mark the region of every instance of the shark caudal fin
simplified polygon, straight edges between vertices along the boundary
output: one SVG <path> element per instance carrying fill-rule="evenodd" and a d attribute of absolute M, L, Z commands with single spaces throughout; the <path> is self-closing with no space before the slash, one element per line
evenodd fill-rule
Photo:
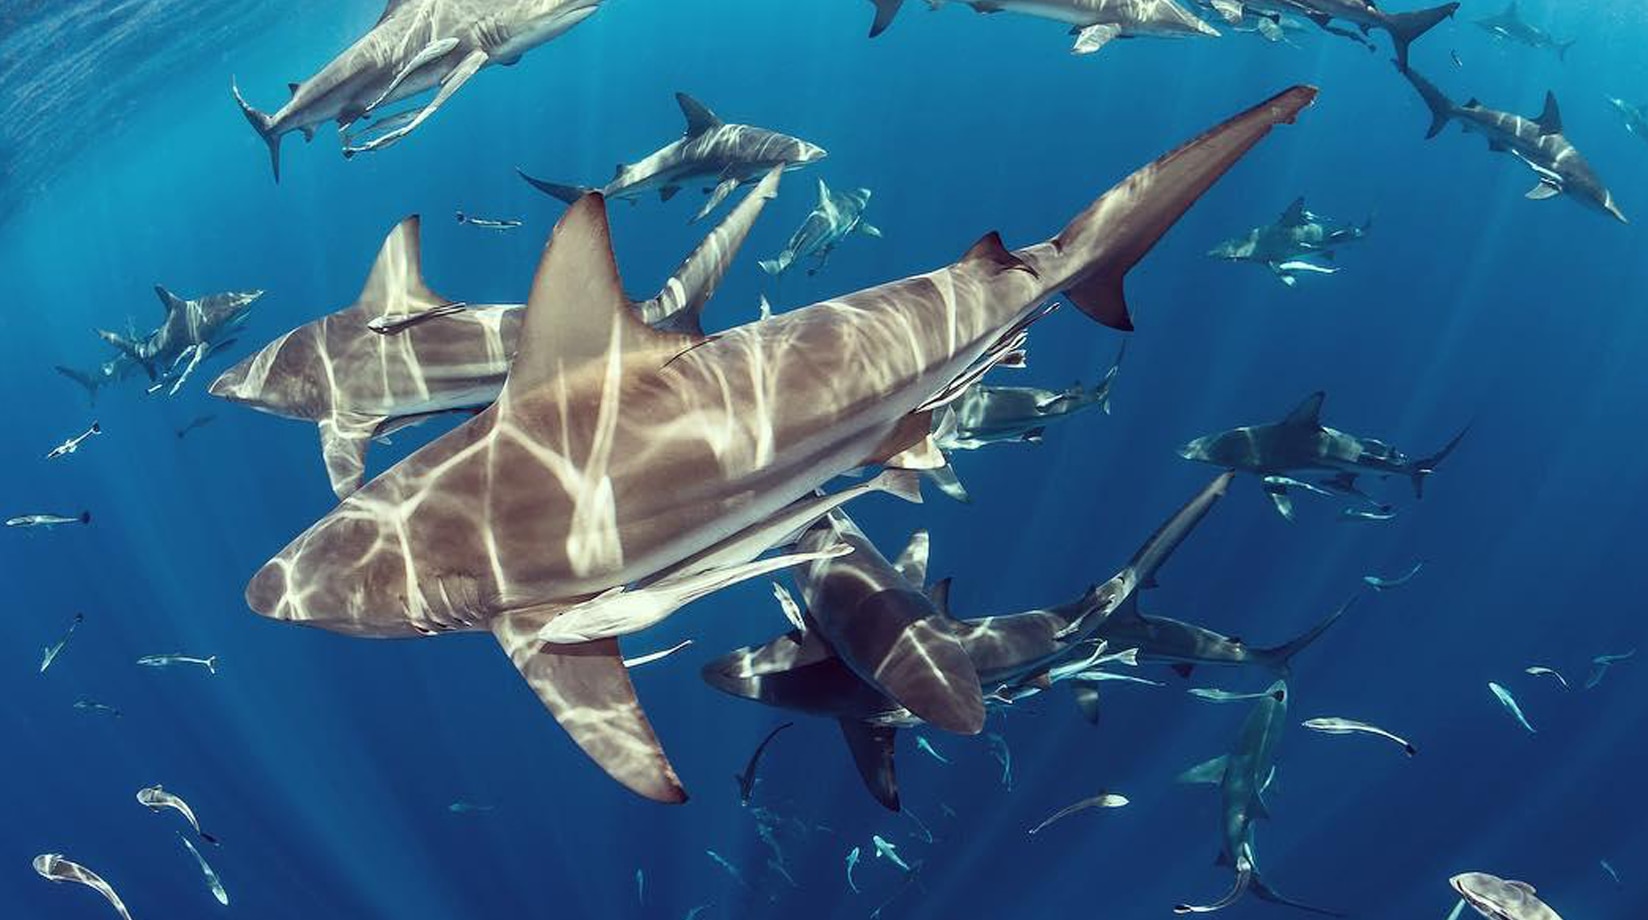
<path fill-rule="evenodd" d="M 1455 115 L 1456 106 L 1441 90 L 1417 72 L 1404 67 L 1399 67 L 1403 75 L 1418 93 L 1430 112 L 1432 120 L 1425 136 L 1427 140 L 1435 138 Z"/>
<path fill-rule="evenodd" d="M 1256 650 L 1256 658 L 1266 667 L 1282 675 L 1286 675 L 1295 656 L 1306 648 L 1310 646 L 1333 626 L 1354 604 L 1357 598 L 1353 597 L 1342 605 L 1334 612 L 1303 634 L 1281 645 L 1267 649 Z"/>
<path fill-rule="evenodd" d="M 1421 459 L 1415 462 L 1410 473 L 1417 499 L 1422 499 L 1424 492 L 1423 488 L 1425 479 L 1434 472 L 1438 465 L 1451 454 L 1469 432 L 1470 426 L 1463 429 L 1438 452 L 1429 457 Z"/>
<path fill-rule="evenodd" d="M 1064 295 L 1082 312 L 1104 325 L 1125 331 L 1133 328 L 1124 294 L 1124 277 L 1209 188 L 1278 124 L 1290 123 L 1317 97 L 1316 88 L 1297 85 L 1219 125 L 1137 171 L 1104 194 L 1060 232 L 1053 243 L 1068 274 Z"/>
<path fill-rule="evenodd" d="M 1446 19 L 1451 18 L 1460 6 L 1459 2 L 1451 2 L 1435 7 L 1417 11 L 1386 14 L 1385 27 L 1393 41 L 1398 69 L 1406 72 L 1408 65 L 1409 50 L 1411 43 Z"/>
<path fill-rule="evenodd" d="M 574 203 L 593 190 L 579 186 L 559 184 L 536 178 L 517 168 L 517 174 L 524 180 L 538 190 L 569 205 Z"/>
<path fill-rule="evenodd" d="M 86 390 L 90 405 L 95 406 L 97 397 L 102 384 L 100 380 L 91 374 L 60 365 L 55 365 L 55 370 L 61 375 L 73 381 Z"/>
<path fill-rule="evenodd" d="M 849 719 L 840 719 L 840 726 L 856 767 L 867 789 L 883 807 L 896 812 L 901 810 L 900 798 L 895 766 L 895 753 L 896 729 L 892 727 L 871 725 Z"/>
<path fill-rule="evenodd" d="M 537 632 L 556 615 L 554 610 L 526 610 L 498 617 L 490 624 L 497 641 L 538 697 L 580 748 L 618 782 L 643 797 L 668 804 L 682 803 L 688 797 L 638 701 L 615 640 L 609 639 L 568 646 L 547 645 L 537 640 Z"/>
<path fill-rule="evenodd" d="M 869 34 L 870 39 L 878 36 L 888 28 L 902 7 L 904 0 L 871 0 L 875 7 L 875 16 Z"/>
<path fill-rule="evenodd" d="M 1558 43 L 1556 47 L 1559 60 L 1565 63 L 1567 53 L 1573 46 L 1576 40 L 1570 40 L 1570 41 Z"/>
<path fill-rule="evenodd" d="M 231 87 L 233 96 L 248 122 L 265 142 L 269 149 L 274 180 L 278 184 L 280 180 L 280 147 L 282 135 L 275 130 L 273 118 L 251 106 L 241 94 L 235 82 L 232 78 Z"/>
<path fill-rule="evenodd" d="M 1291 899 L 1279 894 L 1266 883 L 1262 879 L 1258 874 L 1254 872 L 1249 882 L 1249 888 L 1255 897 L 1268 902 L 1301 910 L 1321 916 L 1334 917 L 1347 917 L 1345 913 L 1315 906 Z"/>
<path fill-rule="evenodd" d="M 1241 868 L 1237 870 L 1232 888 L 1220 899 L 1210 904 L 1202 905 L 1179 904 L 1172 909 L 1175 914 L 1213 913 L 1235 904 L 1249 889 L 1254 876 L 1251 868 Z"/>

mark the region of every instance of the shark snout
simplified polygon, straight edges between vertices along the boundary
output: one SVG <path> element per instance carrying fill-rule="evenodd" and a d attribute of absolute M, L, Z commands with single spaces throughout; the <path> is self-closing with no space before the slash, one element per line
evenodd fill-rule
<path fill-rule="evenodd" d="M 259 615 L 276 619 L 290 619 L 284 612 L 283 600 L 287 597 L 287 587 L 286 568 L 278 559 L 265 564 L 253 577 L 246 588 L 245 597 L 248 606 Z"/>
<path fill-rule="evenodd" d="M 795 161 L 799 164 L 811 164 L 826 158 L 829 154 L 824 148 L 801 140 L 798 146 L 798 150 Z"/>
<path fill-rule="evenodd" d="M 1203 439 L 1197 439 L 1183 445 L 1177 449 L 1176 453 L 1180 458 L 1188 460 L 1197 460 L 1205 456 L 1205 445 Z"/>

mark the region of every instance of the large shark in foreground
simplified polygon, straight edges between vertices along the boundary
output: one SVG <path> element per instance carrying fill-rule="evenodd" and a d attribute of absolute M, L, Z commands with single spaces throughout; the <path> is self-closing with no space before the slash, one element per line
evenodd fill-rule
<path fill-rule="evenodd" d="M 1201 195 L 1277 125 L 1293 121 L 1317 93 L 1297 86 L 1219 125 L 1122 181 L 1047 241 L 1011 252 L 989 233 L 953 264 L 705 337 L 650 329 L 635 316 L 618 277 L 602 195 L 590 194 L 573 205 L 558 223 L 533 284 L 515 357 L 497 402 L 360 489 L 290 543 L 252 578 L 245 597 L 264 616 L 357 636 L 414 637 L 453 631 L 490 631 L 544 703 L 586 752 L 629 789 L 659 801 L 679 802 L 686 796 L 629 684 L 616 637 L 661 619 L 682 603 L 797 558 L 753 563 L 855 493 L 819 496 L 814 492 L 847 470 L 878 463 L 890 469 L 872 484 L 909 496 L 906 470 L 931 466 L 932 414 L 999 361 L 1019 353 L 1027 328 L 1060 290 L 1082 312 L 1113 327 L 1130 327 L 1122 279 Z"/>
<path fill-rule="evenodd" d="M 1176 0 L 948 0 L 972 7 L 978 13 L 1014 12 L 1068 25 L 1076 37 L 1072 52 L 1076 54 L 1091 54 L 1118 38 L 1203 36 L 1218 37 L 1220 33 Z M 877 8 L 870 35 L 874 38 L 887 28 L 905 0 L 871 0 Z M 947 0 L 926 0 L 931 9 L 937 9 Z"/>
<path fill-rule="evenodd" d="M 708 198 L 692 220 L 699 220 L 715 209 L 738 185 L 757 181 L 774 168 L 794 169 L 819 161 L 827 155 L 825 149 L 800 139 L 763 128 L 725 122 L 703 104 L 682 92 L 675 95 L 687 123 L 684 135 L 634 164 L 620 164 L 613 179 L 600 190 L 539 180 L 517 169 L 522 178 L 537 189 L 570 205 L 591 191 L 600 191 L 606 199 L 632 199 L 653 190 L 666 202 L 687 185 L 703 185 Z"/>
<path fill-rule="evenodd" d="M 1364 498 L 1355 480 L 1364 475 L 1409 477 L 1417 497 L 1423 497 L 1423 482 L 1454 449 L 1466 433 L 1462 431 L 1440 451 L 1426 458 L 1412 458 L 1380 440 L 1359 437 L 1323 426 L 1320 416 L 1326 393 L 1318 392 L 1311 394 L 1280 422 L 1241 427 L 1193 440 L 1179 450 L 1182 458 L 1240 470 L 1265 478 L 1265 487 L 1285 517 L 1290 515 L 1288 474 L 1333 473 L 1332 478 L 1319 482 L 1319 488 Z"/>
<path fill-rule="evenodd" d="M 1337 247 L 1365 238 L 1371 230 L 1371 218 L 1360 226 L 1336 222 L 1307 210 L 1302 197 L 1292 202 L 1274 224 L 1250 229 L 1244 234 L 1222 242 L 1209 251 L 1209 257 L 1227 261 L 1251 262 L 1266 266 L 1284 285 L 1293 286 L 1300 272 L 1331 271 L 1316 265 L 1300 265 L 1311 259 L 1333 259 Z"/>
<path fill-rule="evenodd" d="M 343 137 L 345 156 L 385 148 L 414 131 L 480 70 L 492 64 L 513 65 L 527 52 L 559 36 L 593 14 L 603 0 L 390 0 L 375 26 L 305 82 L 290 84 L 291 98 L 271 115 L 250 106 L 235 86 L 232 93 L 250 124 L 268 146 L 275 180 L 280 180 L 280 146 L 283 136 L 297 130 L 310 140 L 319 126 L 335 122 L 342 133 L 366 118 L 375 122 L 363 132 Z M 394 113 L 386 111 L 396 103 L 435 90 L 430 102 Z"/>
<path fill-rule="evenodd" d="M 98 335 L 145 371 L 152 380 L 175 375 L 186 375 L 205 358 L 232 345 L 236 334 L 242 329 L 254 304 L 264 294 L 262 290 L 213 294 L 196 299 L 183 299 L 162 286 L 156 284 L 155 291 L 166 313 L 162 324 L 146 336 L 136 338 L 98 329 Z"/>
<path fill-rule="evenodd" d="M 1003 705 L 1071 680 L 1083 711 L 1096 711 L 1096 692 L 1084 678 L 1108 650 L 1094 639 L 1115 618 L 1135 615 L 1139 593 L 1155 583 L 1155 574 L 1225 493 L 1232 475 L 1223 473 L 1158 529 L 1116 575 L 1070 602 L 1045 609 L 973 620 L 952 619 L 948 609 L 948 580 L 925 586 L 927 542 L 919 533 L 894 566 L 874 562 L 875 576 L 862 582 L 873 589 L 813 593 L 804 613 L 796 613 L 797 629 L 764 645 L 740 649 L 706 664 L 701 674 L 708 684 L 728 694 L 783 709 L 837 719 L 864 784 L 879 803 L 893 810 L 900 808 L 894 758 L 897 730 L 924 724 L 921 716 L 887 694 L 877 677 L 853 662 L 854 649 L 881 642 L 888 631 L 868 605 L 855 602 L 843 610 L 835 603 L 842 595 L 909 598 L 910 607 L 937 611 L 920 622 L 933 625 L 921 646 L 950 655 L 959 647 L 975 682 L 969 689 Z M 832 563 L 853 565 L 859 548 Z M 916 604 L 913 597 L 926 594 L 927 605 Z M 949 673 L 960 676 L 964 669 L 952 666 Z"/>
<path fill-rule="evenodd" d="M 1461 105 L 1452 102 L 1443 92 L 1417 72 L 1407 69 L 1404 74 L 1429 109 L 1432 119 L 1426 138 L 1435 138 L 1450 121 L 1458 121 L 1464 132 L 1481 134 L 1487 139 L 1489 151 L 1512 154 L 1528 166 L 1539 179 L 1525 197 L 1540 201 L 1563 193 L 1585 207 L 1607 214 L 1624 224 L 1628 221 L 1597 173 L 1564 134 L 1562 117 L 1554 94 L 1548 91 L 1541 115 L 1536 120 L 1488 108 L 1474 98 Z"/>
<path fill-rule="evenodd" d="M 1522 19 L 1519 8 L 1518 0 L 1510 0 L 1509 6 L 1500 13 L 1475 20 L 1474 24 L 1500 40 L 1515 42 L 1537 50 L 1546 49 L 1556 51 L 1559 60 L 1565 60 L 1566 54 L 1575 41 L 1560 41 L 1548 32 Z"/>
<path fill-rule="evenodd" d="M 387 238 L 358 299 L 347 308 L 293 330 L 222 374 L 210 387 L 210 394 L 279 416 L 315 422 L 319 427 L 323 458 L 334 492 L 341 500 L 364 480 L 366 452 L 372 440 L 441 414 L 482 408 L 497 399 L 517 347 L 524 313 L 520 304 L 480 305 L 457 303 L 431 291 L 421 275 L 420 221 L 414 216 L 400 223 Z M 639 319 L 651 326 L 702 334 L 700 315 L 766 203 L 776 195 L 780 175 L 774 169 L 692 252 L 653 299 L 632 305 Z"/>

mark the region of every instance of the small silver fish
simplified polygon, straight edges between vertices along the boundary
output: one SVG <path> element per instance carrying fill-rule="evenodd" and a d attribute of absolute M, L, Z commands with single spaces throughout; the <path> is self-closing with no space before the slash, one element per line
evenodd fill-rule
<path fill-rule="evenodd" d="M 638 904 L 644 906 L 645 881 L 643 869 L 638 868 L 635 875 L 637 891 L 637 896 Z M 462 215 L 460 211 L 460 223 L 462 219 Z"/>
<path fill-rule="evenodd" d="M 916 826 L 916 831 L 911 834 L 929 845 L 935 843 L 935 838 L 930 829 L 907 807 L 903 807 L 900 812 Z"/>
<path fill-rule="evenodd" d="M 1248 701 L 1261 699 L 1276 696 L 1275 692 L 1265 691 L 1245 693 L 1234 692 L 1216 688 L 1192 688 L 1187 691 L 1190 695 L 1207 701 L 1219 703 Z"/>
<path fill-rule="evenodd" d="M 905 873 L 911 873 L 911 867 L 898 855 L 896 846 L 878 835 L 872 835 L 872 842 L 875 848 L 875 858 L 886 858 Z"/>
<path fill-rule="evenodd" d="M 1603 859 L 1598 861 L 1601 867 L 1610 877 L 1617 885 L 1623 884 L 1618 873 L 1608 860 Z"/>
<path fill-rule="evenodd" d="M 1341 521 L 1387 522 L 1397 517 L 1397 512 L 1387 507 L 1370 510 L 1351 508 L 1345 508 L 1341 510 Z"/>
<path fill-rule="evenodd" d="M 946 764 L 951 763 L 948 759 L 936 751 L 936 750 L 925 736 L 918 735 L 916 739 L 916 744 L 917 748 L 941 763 Z"/>
<path fill-rule="evenodd" d="M 853 871 L 859 863 L 861 856 L 861 847 L 854 846 L 848 853 L 846 857 L 846 876 L 852 891 L 856 894 L 860 893 L 853 876 Z"/>
<path fill-rule="evenodd" d="M 45 459 L 50 460 L 76 453 L 83 442 L 92 437 L 102 433 L 100 425 L 95 420 L 85 432 L 69 439 L 53 449 L 46 455 Z"/>
<path fill-rule="evenodd" d="M 1606 654 L 1597 656 L 1593 658 L 1591 670 L 1582 689 L 1589 690 L 1595 688 L 1601 681 L 1613 664 L 1625 661 L 1633 658 L 1636 652 L 1633 648 L 1631 651 L 1621 654 Z"/>
<path fill-rule="evenodd" d="M 186 820 L 197 835 L 208 842 L 217 843 L 215 838 L 201 830 L 200 825 L 191 807 L 182 798 L 166 791 L 161 785 L 157 784 L 139 790 L 136 795 L 136 800 L 156 813 L 168 808 L 178 811 Z"/>
<path fill-rule="evenodd" d="M 450 813 L 462 815 L 488 813 L 494 810 L 495 806 L 488 804 L 478 804 L 460 800 L 447 805 L 447 809 Z"/>
<path fill-rule="evenodd" d="M 491 219 L 469 215 L 462 211 L 456 211 L 456 218 L 458 223 L 484 229 L 503 231 L 517 229 L 523 226 L 523 221 L 519 219 Z"/>
<path fill-rule="evenodd" d="M 987 734 L 986 738 L 992 755 L 1000 762 L 1003 768 L 1000 781 L 1004 788 L 1011 792 L 1013 786 L 1012 773 L 1012 761 L 1011 752 L 1005 737 L 993 732 Z"/>
<path fill-rule="evenodd" d="M 119 709 L 96 701 L 89 698 L 80 698 L 73 705 L 76 710 L 87 711 L 110 715 L 117 718 L 123 715 Z"/>
<path fill-rule="evenodd" d="M 623 659 L 623 663 L 626 668 L 634 668 L 655 662 L 669 657 L 693 645 L 695 640 L 687 639 L 670 648 L 646 654 L 632 658 Z"/>
<path fill-rule="evenodd" d="M 83 622 L 85 616 L 81 613 L 76 613 L 68 629 L 59 641 L 52 646 L 43 649 L 43 659 L 39 671 L 43 675 L 64 649 L 74 633 Z"/>
<path fill-rule="evenodd" d="M 415 313 L 399 314 L 386 314 L 375 317 L 365 324 L 369 330 L 380 335 L 393 335 L 411 327 L 438 318 L 454 315 L 465 311 L 469 306 L 465 303 L 451 303 Z"/>
<path fill-rule="evenodd" d="M 207 414 L 195 418 L 181 428 L 176 430 L 175 435 L 179 440 L 184 438 L 191 433 L 212 423 L 216 418 L 216 414 Z"/>
<path fill-rule="evenodd" d="M 752 890 L 737 867 L 714 851 L 706 849 L 706 854 L 730 875 L 742 887 L 748 890 Z"/>
<path fill-rule="evenodd" d="M 1405 574 L 1391 578 L 1387 578 L 1376 575 L 1368 575 L 1363 578 L 1364 582 L 1376 590 L 1383 591 L 1403 586 L 1407 584 L 1422 570 L 1426 563 L 1423 561 L 1416 563 Z"/>
<path fill-rule="evenodd" d="M 1525 669 L 1525 673 L 1534 676 L 1547 676 L 1554 677 L 1560 684 L 1564 690 L 1571 689 L 1565 678 L 1558 672 L 1552 668 L 1541 666 L 1532 666 Z"/>
<path fill-rule="evenodd" d="M 132 920 L 129 912 L 112 887 L 93 871 L 67 859 L 61 854 L 49 853 L 36 856 L 32 864 L 35 871 L 42 877 L 56 883 L 68 881 L 87 886 L 101 894 L 117 911 L 124 920 Z"/>
<path fill-rule="evenodd" d="M 1489 682 L 1488 687 L 1493 694 L 1507 711 L 1531 734 L 1536 733 L 1536 731 L 1526 718 L 1516 700 L 1507 689 L 1497 683 Z"/>
<path fill-rule="evenodd" d="M 136 663 L 142 666 L 162 668 L 185 664 L 203 667 L 212 675 L 216 674 L 217 656 L 213 655 L 203 659 L 174 653 L 170 654 L 145 656 L 137 659 Z"/>
<path fill-rule="evenodd" d="M 229 903 L 229 897 L 219 877 L 190 840 L 185 836 L 179 833 L 179 837 L 183 844 L 196 859 L 214 897 L 222 905 L 226 907 Z"/>
<path fill-rule="evenodd" d="M 75 524 L 88 525 L 91 521 L 91 515 L 88 510 L 77 516 L 65 516 L 48 513 L 27 514 L 10 518 L 5 521 L 6 527 L 23 528 L 31 528 L 36 527 L 51 528 L 62 525 Z"/>
<path fill-rule="evenodd" d="M 1417 750 L 1413 745 L 1404 739 L 1388 731 L 1370 724 L 1354 720 L 1334 717 L 1312 718 L 1302 723 L 1305 728 L 1326 734 L 1345 735 L 1361 733 L 1385 738 L 1401 746 L 1409 757 L 1416 756 Z"/>
<path fill-rule="evenodd" d="M 1034 835 L 1056 822 L 1072 814 L 1092 808 L 1118 808 L 1127 806 L 1130 802 L 1125 796 L 1109 793 L 1103 793 L 1081 800 L 1059 810 L 1028 831 L 1029 835 Z"/>

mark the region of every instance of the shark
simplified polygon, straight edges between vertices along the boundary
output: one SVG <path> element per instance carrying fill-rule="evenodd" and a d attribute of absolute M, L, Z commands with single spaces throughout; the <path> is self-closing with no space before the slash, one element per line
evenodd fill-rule
<path fill-rule="evenodd" d="M 962 621 L 949 616 L 948 580 L 926 587 L 926 541 L 917 536 L 894 563 L 907 584 L 904 590 L 925 592 L 970 663 L 978 692 L 987 691 L 992 699 L 1020 698 L 1079 672 L 1094 658 L 1088 641 L 1138 602 L 1139 592 L 1222 497 L 1232 477 L 1221 474 L 1162 525 L 1116 575 L 1072 601 L 1048 609 Z M 789 711 L 836 719 L 866 790 L 884 807 L 898 812 L 900 800 L 895 764 L 897 731 L 925 723 L 846 662 L 835 642 L 863 643 L 863 636 L 841 636 L 844 631 L 874 635 L 883 627 L 871 621 L 837 625 L 832 634 L 815 625 L 818 620 L 809 606 L 800 627 L 762 645 L 740 648 L 706 664 L 701 673 L 706 683 L 723 693 Z"/>
<path fill-rule="evenodd" d="M 1265 266 L 1284 284 L 1291 287 L 1296 283 L 1298 275 L 1311 269 L 1298 264 L 1313 258 L 1334 259 L 1337 247 L 1364 239 L 1372 230 L 1371 217 L 1360 226 L 1336 222 L 1307 210 L 1304 197 L 1294 200 L 1273 224 L 1252 228 L 1243 234 L 1221 242 L 1208 252 L 1209 257 L 1225 261 L 1248 262 Z"/>
<path fill-rule="evenodd" d="M 518 346 L 524 312 L 522 304 L 474 304 L 452 300 L 431 290 L 421 272 L 421 222 L 415 214 L 398 224 L 384 242 L 361 293 L 350 306 L 292 330 L 220 375 L 209 387 L 211 395 L 280 417 L 310 421 L 318 426 L 323 460 L 334 494 L 341 500 L 364 482 L 367 451 L 374 440 L 435 417 L 482 408 L 496 400 Z M 645 323 L 701 335 L 701 314 L 767 202 L 777 194 L 779 174 L 775 169 L 687 256 L 656 296 L 630 306 Z M 372 324 L 386 317 L 400 318 L 395 332 L 375 332 Z"/>
<path fill-rule="evenodd" d="M 1500 13 L 1475 20 L 1474 24 L 1499 40 L 1518 43 L 1537 50 L 1550 50 L 1556 52 L 1559 59 L 1565 61 L 1567 52 L 1575 42 L 1558 40 L 1550 33 L 1524 20 L 1520 13 L 1518 0 L 1510 0 L 1508 6 Z"/>
<path fill-rule="evenodd" d="M 135 338 L 105 330 L 96 330 L 99 336 L 144 370 L 151 380 L 158 380 L 187 372 L 207 357 L 233 346 L 236 336 L 246 323 L 253 305 L 264 295 L 262 290 L 213 294 L 194 299 L 181 298 L 162 286 L 156 284 L 155 292 L 166 312 L 162 324 L 147 335 Z"/>
<path fill-rule="evenodd" d="M 1125 339 L 1115 360 L 1099 382 L 1090 387 L 1077 382 L 1063 392 L 1034 387 L 1008 386 L 980 383 L 969 389 L 954 405 L 952 423 L 942 428 L 937 439 L 938 446 L 945 451 L 970 450 L 1001 443 L 1040 442 L 1047 427 L 1093 408 L 1110 415 L 1110 397 L 1126 353 Z"/>
<path fill-rule="evenodd" d="M 839 243 L 855 233 L 875 238 L 882 237 L 881 229 L 864 221 L 863 216 L 873 193 L 868 188 L 857 188 L 847 192 L 833 192 L 822 178 L 818 180 L 819 203 L 790 238 L 782 252 L 772 259 L 759 262 L 760 268 L 769 275 L 778 276 L 784 274 L 798 259 L 813 258 L 815 263 L 806 270 L 809 276 L 815 275 L 823 269 Z"/>
<path fill-rule="evenodd" d="M 1072 54 L 1093 54 L 1115 39 L 1145 37 L 1220 36 L 1219 31 L 1175 0 L 953 0 L 982 13 L 1012 12 L 1066 24 L 1075 38 Z M 886 30 L 902 7 L 904 0 L 872 0 L 877 9 L 870 34 L 872 38 Z M 929 8 L 937 10 L 945 0 L 926 0 Z"/>
<path fill-rule="evenodd" d="M 604 195 L 590 192 L 564 212 L 544 251 L 524 313 L 517 350 L 497 401 L 360 488 L 291 541 L 251 578 L 244 595 L 252 611 L 273 619 L 361 637 L 419 637 L 458 631 L 490 632 L 541 700 L 581 749 L 625 787 L 657 802 L 684 802 L 684 789 L 646 718 L 622 662 L 618 640 L 725 586 L 807 558 L 759 559 L 841 503 L 873 490 L 919 499 L 915 468 L 933 467 L 932 414 L 1000 361 L 1014 355 L 1057 291 L 1101 325 L 1132 327 L 1122 280 L 1204 192 L 1279 125 L 1292 122 L 1316 98 L 1315 88 L 1298 85 L 1240 113 L 1153 162 L 1104 194 L 1049 240 L 1012 252 L 990 232 L 953 264 L 706 336 L 659 330 L 644 324 L 625 295 L 613 253 Z M 815 492 L 846 471 L 874 464 L 886 471 L 869 483 L 826 496 Z"/>
<path fill-rule="evenodd" d="M 1434 7 L 1408 12 L 1387 12 L 1370 0 L 1218 0 L 1213 4 L 1233 23 L 1249 12 L 1269 14 L 1279 23 L 1281 18 L 1291 14 L 1303 16 L 1325 31 L 1369 45 L 1366 35 L 1373 29 L 1385 31 L 1392 41 L 1398 69 L 1407 70 L 1411 44 L 1445 20 L 1452 17 L 1460 6 L 1459 2 L 1449 2 Z M 1336 20 L 1355 26 L 1352 30 L 1333 25 Z"/>
<path fill-rule="evenodd" d="M 1562 920 L 1559 914 L 1541 899 L 1533 886 L 1525 882 L 1504 879 L 1483 872 L 1469 872 L 1454 876 L 1449 881 L 1450 886 L 1457 892 L 1464 903 L 1489 920 Z"/>
<path fill-rule="evenodd" d="M 247 121 L 268 146 L 275 182 L 280 180 L 282 138 L 294 131 L 311 140 L 320 126 L 335 122 L 341 132 L 345 157 L 386 148 L 410 134 L 434 114 L 479 71 L 491 65 L 514 65 L 528 52 L 559 37 L 595 13 L 604 0 L 390 0 L 374 26 L 309 79 L 289 85 L 290 99 L 271 115 L 250 106 L 232 80 L 231 90 Z M 429 102 L 398 112 L 389 111 L 395 104 L 434 91 Z M 363 133 L 343 133 L 366 119 L 373 122 Z"/>
<path fill-rule="evenodd" d="M 770 744 L 779 733 L 793 726 L 793 722 L 785 722 L 772 729 L 763 739 L 752 753 L 744 770 L 734 776 L 739 788 L 740 805 L 748 806 L 753 796 L 756 783 L 756 774 L 763 755 Z"/>
<path fill-rule="evenodd" d="M 1221 851 L 1216 865 L 1232 867 L 1236 877 L 1232 889 L 1217 901 L 1207 905 L 1180 904 L 1173 909 L 1178 914 L 1213 912 L 1232 905 L 1249 891 L 1262 899 L 1329 916 L 1344 916 L 1336 912 L 1301 904 L 1278 895 L 1262 878 L 1257 865 L 1254 844 L 1255 822 L 1269 816 L 1263 796 L 1274 775 L 1278 747 L 1287 719 L 1289 695 L 1285 680 L 1273 682 L 1245 720 L 1229 753 L 1205 762 L 1180 775 L 1180 783 L 1217 785 L 1221 796 Z"/>
<path fill-rule="evenodd" d="M 1537 183 L 1525 196 L 1536 201 L 1564 195 L 1590 209 L 1607 214 L 1622 223 L 1629 222 L 1598 174 L 1564 133 L 1562 116 L 1554 93 L 1547 92 L 1543 110 L 1535 120 L 1487 107 L 1473 97 L 1462 105 L 1454 103 L 1439 88 L 1414 70 L 1403 72 L 1429 110 L 1432 120 L 1425 138 L 1435 138 L 1450 121 L 1457 121 L 1465 132 L 1484 135 L 1492 152 L 1512 154 L 1536 174 Z"/>
<path fill-rule="evenodd" d="M 618 165 L 613 179 L 600 189 L 553 183 L 516 170 L 532 187 L 568 204 L 575 203 L 591 191 L 599 191 L 608 200 L 633 199 L 655 190 L 662 201 L 670 201 L 685 185 L 703 184 L 708 197 L 692 220 L 700 220 L 716 209 L 738 186 L 759 181 L 774 168 L 797 169 L 825 159 L 828 151 L 813 143 L 764 128 L 725 122 L 701 102 L 682 92 L 675 96 L 687 124 L 683 136 L 634 163 Z"/>
<path fill-rule="evenodd" d="M 43 878 L 54 883 L 71 882 L 89 887 L 105 898 L 124 920 L 131 920 L 131 915 L 120 897 L 109 884 L 94 871 L 70 860 L 60 853 L 47 853 L 36 856 L 32 862 L 33 869 Z"/>
<path fill-rule="evenodd" d="M 1648 106 L 1633 104 L 1624 99 L 1617 97 L 1608 97 L 1609 103 L 1622 118 L 1628 131 L 1632 134 L 1648 142 Z"/>
<path fill-rule="evenodd" d="M 95 406 L 99 394 L 103 388 L 119 383 L 141 371 L 143 367 L 124 352 L 118 352 L 112 357 L 84 370 L 64 365 L 54 365 L 56 372 L 82 387 L 87 393 L 89 404 Z"/>
<path fill-rule="evenodd" d="M 1189 678 L 1198 666 L 1253 667 L 1284 677 L 1288 676 L 1294 657 L 1317 641 L 1351 608 L 1353 601 L 1346 603 L 1306 631 L 1283 644 L 1271 647 L 1251 647 L 1238 638 L 1224 635 L 1204 627 L 1166 617 L 1143 614 L 1136 604 L 1108 618 L 1095 632 L 1095 637 L 1116 647 L 1137 649 L 1137 661 L 1169 664 L 1181 677 Z"/>
<path fill-rule="evenodd" d="M 1464 429 L 1437 453 L 1416 459 L 1377 439 L 1360 437 L 1323 426 L 1320 415 L 1327 394 L 1319 390 L 1307 397 L 1279 422 L 1241 427 L 1195 439 L 1179 449 L 1179 455 L 1185 459 L 1234 469 L 1260 476 L 1265 490 L 1284 517 L 1291 519 L 1290 474 L 1328 473 L 1332 476 L 1316 485 L 1329 491 L 1365 499 L 1356 481 L 1363 475 L 1408 477 L 1418 498 L 1423 498 L 1424 482 L 1460 443 L 1469 429 Z"/>

